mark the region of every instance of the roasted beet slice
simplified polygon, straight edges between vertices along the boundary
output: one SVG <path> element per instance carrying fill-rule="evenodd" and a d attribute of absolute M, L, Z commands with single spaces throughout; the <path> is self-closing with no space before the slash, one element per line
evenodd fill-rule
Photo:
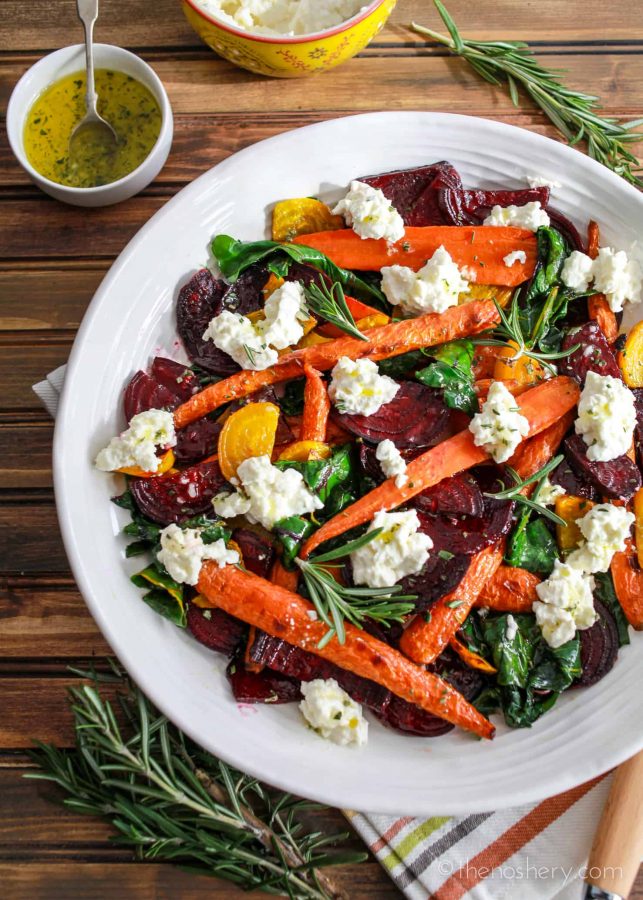
<path fill-rule="evenodd" d="M 586 453 L 587 446 L 580 435 L 575 434 L 569 436 L 564 443 L 565 454 L 572 469 L 592 483 L 600 493 L 614 499 L 629 500 L 641 486 L 642 482 L 641 475 L 637 466 L 628 456 L 623 455 L 607 462 L 594 462 L 589 460 Z"/>
<path fill-rule="evenodd" d="M 226 670 L 226 675 L 231 686 L 233 695 L 237 702 L 252 704 L 258 703 L 273 704 L 280 704 L 292 702 L 301 699 L 301 693 L 298 681 L 280 673 L 265 669 L 259 672 L 250 672 L 244 668 L 242 660 L 235 656 L 230 662 Z"/>
<path fill-rule="evenodd" d="M 199 381 L 192 371 L 184 364 L 164 357 L 157 357 L 153 360 L 150 375 L 158 382 L 170 390 L 183 403 L 200 389 Z"/>
<path fill-rule="evenodd" d="M 177 443 L 174 448 L 175 457 L 179 462 L 186 463 L 196 462 L 216 453 L 219 433 L 223 427 L 222 423 L 206 418 L 202 418 L 181 429 L 176 432 Z"/>
<path fill-rule="evenodd" d="M 246 633 L 247 627 L 244 623 L 218 608 L 203 609 L 190 602 L 187 611 L 187 626 L 196 640 L 210 649 L 230 656 L 240 644 Z"/>
<path fill-rule="evenodd" d="M 484 514 L 480 516 L 461 516 L 431 515 L 418 511 L 422 532 L 428 534 L 433 541 L 432 556 L 444 551 L 459 554 L 471 555 L 495 542 L 508 532 L 511 526 L 514 503 L 507 501 L 500 501 L 484 497 Z"/>
<path fill-rule="evenodd" d="M 449 418 L 449 411 L 443 400 L 441 391 L 415 382 L 400 382 L 400 388 L 392 401 L 384 405 L 375 413 L 369 416 L 340 413 L 333 409 L 333 417 L 346 430 L 373 443 L 378 443 L 388 438 L 399 448 L 425 447 L 430 445 L 446 428 Z"/>
<path fill-rule="evenodd" d="M 486 217 L 494 206 L 506 207 L 511 205 L 523 206 L 531 202 L 540 202 L 543 207 L 547 206 L 550 190 L 546 187 L 533 188 L 516 190 L 444 189 L 439 192 L 438 202 L 447 222 L 454 225 L 480 224 Z"/>
<path fill-rule="evenodd" d="M 202 269 L 194 275 L 190 281 L 180 289 L 177 304 L 177 329 L 190 359 L 208 372 L 223 376 L 231 374 L 239 369 L 236 363 L 225 353 L 217 348 L 211 340 L 203 341 L 203 335 L 211 319 L 223 310 L 223 298 L 229 287 L 226 282 L 214 279 L 208 269 Z"/>
<path fill-rule="evenodd" d="M 135 415 L 150 409 L 162 409 L 173 410 L 179 405 L 180 401 L 175 394 L 162 384 L 143 371 L 138 371 L 131 379 L 125 391 L 123 400 L 125 417 L 128 423 Z"/>
<path fill-rule="evenodd" d="M 643 467 L 643 388 L 633 388 L 632 392 L 634 396 L 637 421 L 635 432 L 635 442 L 640 465 Z"/>
<path fill-rule="evenodd" d="M 430 553 L 429 558 L 422 570 L 418 573 L 404 578 L 401 583 L 404 594 L 413 594 L 417 596 L 415 603 L 415 612 L 422 612 L 443 596 L 455 590 L 468 570 L 471 557 L 467 554 L 458 553 L 445 558 L 434 549 Z"/>
<path fill-rule="evenodd" d="M 411 169 L 394 171 L 373 176 L 360 177 L 360 180 L 383 192 L 403 218 L 405 226 L 420 226 L 448 224 L 440 208 L 438 201 L 438 190 L 442 188 L 461 188 L 462 182 L 456 169 L 449 162 L 444 161 Z"/>
<path fill-rule="evenodd" d="M 484 500 L 481 490 L 474 478 L 467 473 L 460 473 L 454 476 L 444 479 L 437 484 L 425 490 L 414 498 L 414 503 L 417 509 L 427 513 L 436 514 L 459 515 L 479 517 L 484 515 Z"/>
<path fill-rule="evenodd" d="M 275 553 L 272 543 L 266 538 L 256 532 L 246 528 L 238 528 L 232 534 L 232 538 L 238 545 L 241 551 L 245 568 L 260 577 L 267 578 L 272 567 Z"/>
<path fill-rule="evenodd" d="M 598 616 L 597 621 L 588 629 L 579 632 L 580 638 L 582 673 L 576 683 L 580 686 L 590 686 L 595 684 L 603 678 L 612 668 L 617 658 L 619 647 L 619 641 L 618 630 L 613 615 L 599 600 L 594 599 L 594 607 Z"/>
<path fill-rule="evenodd" d="M 588 499 L 594 502 L 598 502 L 601 498 L 599 492 L 593 484 L 581 473 L 576 473 L 570 466 L 567 460 L 563 459 L 559 465 L 554 469 L 550 476 L 551 483 L 561 486 L 567 494 Z"/>
<path fill-rule="evenodd" d="M 255 265 L 250 267 L 240 275 L 238 279 L 228 287 L 222 299 L 222 308 L 245 316 L 259 309 L 263 308 L 265 300 L 262 290 L 268 279 L 268 270 L 264 267 Z"/>
<path fill-rule="evenodd" d="M 578 329 L 571 330 L 563 340 L 561 350 L 568 350 L 578 344 L 578 348 L 559 362 L 559 373 L 573 377 L 582 385 L 588 372 L 592 371 L 602 376 L 609 375 L 617 378 L 621 378 L 620 370 L 615 356 L 605 336 L 598 323 L 594 321 L 590 321 Z"/>
<path fill-rule="evenodd" d="M 164 525 L 183 522 L 193 517 L 212 510 L 212 499 L 222 489 L 226 482 L 217 462 L 212 460 L 203 462 L 172 474 L 146 478 L 133 478 L 130 483 L 130 489 L 138 507 L 143 514 L 154 521 Z"/>

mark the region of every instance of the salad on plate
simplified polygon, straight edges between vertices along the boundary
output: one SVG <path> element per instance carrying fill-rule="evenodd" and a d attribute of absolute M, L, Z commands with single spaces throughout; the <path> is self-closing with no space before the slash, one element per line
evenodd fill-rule
<path fill-rule="evenodd" d="M 129 381 L 122 400 L 126 428 L 97 454 L 96 468 L 125 475 L 128 487 L 113 500 L 128 512 L 126 557 L 144 557 L 145 565 L 132 579 L 148 605 L 210 649 L 228 656 L 227 677 L 237 703 L 299 703 L 303 722 L 337 744 L 364 744 L 369 733 L 365 709 L 386 726 L 407 734 L 433 738 L 458 726 L 482 738 L 493 738 L 492 714 L 501 713 L 509 727 L 529 727 L 553 706 L 563 691 L 594 685 L 611 670 L 631 627 L 643 629 L 643 322 L 619 335 L 623 307 L 643 300 L 643 271 L 638 250 L 601 246 L 598 223 L 589 221 L 586 237 L 550 203 L 551 183 L 530 176 L 528 188 L 499 190 L 466 189 L 452 164 L 441 163 L 354 179 L 342 200 L 331 206 L 311 197 L 283 200 L 272 209 L 272 239 L 246 242 L 218 233 L 210 244 L 218 272 L 203 267 L 179 291 L 175 320 L 186 358 L 157 357 Z"/>

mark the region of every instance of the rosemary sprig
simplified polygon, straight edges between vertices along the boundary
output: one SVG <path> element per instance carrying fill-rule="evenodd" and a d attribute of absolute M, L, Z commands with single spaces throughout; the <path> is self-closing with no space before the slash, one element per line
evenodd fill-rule
<path fill-rule="evenodd" d="M 343 286 L 336 280 L 329 289 L 324 279 L 320 284 L 312 282 L 305 287 L 306 302 L 309 310 L 349 335 L 364 341 L 369 340 L 357 328 L 352 314 L 346 302 Z"/>
<path fill-rule="evenodd" d="M 114 676 L 83 672 L 77 674 L 103 681 L 114 681 L 124 690 L 118 693 L 119 721 L 114 708 L 93 685 L 69 690 L 77 744 L 71 751 L 40 743 L 32 756 L 41 771 L 24 776 L 54 782 L 68 794 L 64 804 L 75 811 L 108 819 L 118 832 L 115 842 L 135 849 L 137 858 L 171 861 L 196 872 L 218 876 L 248 890 L 258 890 L 311 900 L 339 900 L 345 896 L 319 868 L 363 861 L 367 854 L 328 850 L 328 846 L 347 839 L 346 833 L 330 836 L 305 830 L 297 815 L 316 805 L 268 789 L 254 779 L 235 770 L 194 745 L 147 700 L 140 690 L 113 666 Z"/>
<path fill-rule="evenodd" d="M 549 473 L 555 469 L 563 459 L 563 455 L 557 455 L 539 470 L 524 481 L 512 467 L 506 466 L 506 470 L 514 482 L 511 487 L 496 493 L 485 493 L 484 496 L 498 500 L 505 499 L 515 501 L 535 511 L 556 524 L 563 526 L 567 524 L 563 519 L 543 505 L 537 502 L 540 491 Z M 533 484 L 536 485 L 531 500 L 522 493 L 523 489 Z"/>
<path fill-rule="evenodd" d="M 308 593 L 320 619 L 330 628 L 319 642 L 318 647 L 322 648 L 336 635 L 340 644 L 345 643 L 345 631 L 344 622 L 348 621 L 361 629 L 366 618 L 384 624 L 400 621 L 414 609 L 415 595 L 401 595 L 401 585 L 380 588 L 364 587 L 349 587 L 339 584 L 328 569 L 338 568 L 329 564 L 360 549 L 380 535 L 383 529 L 379 528 L 368 532 L 361 537 L 338 548 L 316 556 L 308 560 L 295 559 L 302 573 Z"/>
<path fill-rule="evenodd" d="M 632 130 L 643 123 L 643 119 L 620 123 L 616 118 L 600 116 L 596 111 L 601 108 L 599 98 L 567 87 L 562 82 L 563 70 L 550 70 L 540 65 L 526 43 L 517 41 L 485 41 L 465 40 L 460 34 L 455 23 L 440 0 L 434 0 L 435 6 L 449 32 L 450 38 L 416 23 L 410 25 L 412 30 L 444 45 L 452 52 L 466 60 L 482 78 L 494 85 L 506 84 L 514 106 L 519 106 L 519 84 L 572 146 L 585 140 L 589 155 L 637 187 L 643 187 L 643 179 L 639 174 L 641 167 L 635 155 L 628 150 L 628 145 L 643 140 L 643 135 Z"/>
<path fill-rule="evenodd" d="M 512 347 L 516 349 L 516 353 L 510 360 L 517 360 L 522 356 L 526 356 L 538 362 L 553 374 L 557 374 L 555 369 L 549 361 L 566 357 L 579 348 L 579 343 L 566 350 L 546 352 L 535 349 L 541 336 L 542 328 L 547 318 L 542 312 L 531 334 L 527 339 L 523 333 L 520 321 L 520 310 L 518 301 L 519 293 L 519 288 L 514 295 L 510 306 L 509 315 L 505 313 L 504 309 L 494 300 L 501 322 L 488 338 L 483 335 L 473 340 L 472 343 L 488 346 Z M 554 299 L 558 288 L 554 287 L 545 302 L 545 309 Z"/>

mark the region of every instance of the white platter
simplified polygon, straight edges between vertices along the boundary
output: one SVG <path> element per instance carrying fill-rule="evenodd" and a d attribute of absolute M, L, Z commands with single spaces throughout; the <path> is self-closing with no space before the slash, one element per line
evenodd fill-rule
<path fill-rule="evenodd" d="M 583 230 L 591 216 L 601 224 L 603 243 L 626 248 L 643 230 L 643 200 L 633 187 L 577 151 L 527 131 L 482 119 L 420 112 L 392 112 L 342 118 L 283 134 L 237 153 L 186 187 L 146 224 L 118 258 L 95 295 L 74 343 L 55 434 L 54 459 L 56 497 L 65 546 L 80 590 L 111 647 L 137 683 L 168 717 L 200 744 L 230 763 L 279 787 L 336 806 L 386 813 L 422 814 L 471 813 L 535 801 L 577 785 L 613 767 L 643 746 L 643 693 L 640 689 L 642 634 L 620 652 L 616 667 L 594 688 L 568 691 L 551 711 L 529 729 L 512 731 L 500 724 L 494 742 L 481 742 L 457 731 L 437 739 L 410 738 L 387 730 L 371 717 L 369 745 L 359 750 L 333 746 L 302 726 L 296 706 L 239 707 L 232 698 L 224 675 L 225 661 L 149 609 L 128 579 L 137 561 L 125 561 L 119 532 L 127 517 L 108 500 L 123 488 L 119 479 L 96 472 L 91 465 L 97 451 L 122 427 L 121 394 L 129 378 L 161 348 L 179 355 L 174 324 L 174 303 L 179 285 L 208 260 L 208 239 L 220 231 L 245 239 L 262 238 L 272 202 L 288 197 L 317 195 L 333 200 L 353 177 L 447 159 L 456 165 L 467 187 L 525 187 L 525 175 L 537 173 L 562 182 L 552 201 Z"/>

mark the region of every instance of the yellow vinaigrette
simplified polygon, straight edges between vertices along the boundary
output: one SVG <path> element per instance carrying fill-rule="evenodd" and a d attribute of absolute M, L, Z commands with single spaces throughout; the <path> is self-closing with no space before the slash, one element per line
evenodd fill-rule
<path fill-rule="evenodd" d="M 69 154 L 69 142 L 72 131 L 85 114 L 85 73 L 81 71 L 65 77 L 46 88 L 34 103 L 28 114 L 24 131 L 24 147 L 29 162 L 40 174 L 58 183 L 74 187 L 94 187 L 111 183 L 127 175 L 140 165 L 151 151 L 160 133 L 162 118 L 160 107 L 150 90 L 140 82 L 122 72 L 98 68 L 95 72 L 95 85 L 98 98 L 98 112 L 114 129 L 118 138 L 116 146 L 97 145 L 96 141 L 79 141 L 71 158 Z"/>

